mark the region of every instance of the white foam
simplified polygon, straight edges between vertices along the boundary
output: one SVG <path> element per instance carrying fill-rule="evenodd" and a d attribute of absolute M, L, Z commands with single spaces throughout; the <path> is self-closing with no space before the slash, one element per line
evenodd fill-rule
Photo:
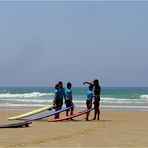
<path fill-rule="evenodd" d="M 104 108 L 109 108 L 118 109 L 116 108 L 121 109 L 148 109 L 148 106 L 125 106 L 119 105 L 121 106 L 116 105 L 118 106 L 114 105 L 102 105 L 99 107 Z M 5 104 L 0 104 L 0 106 L 16 107 L 41 107 L 46 105 L 40 104 L 15 104 L 7 103 Z M 79 107 L 86 108 L 86 105 L 77 105 L 76 107 L 78 108 Z"/>
<path fill-rule="evenodd" d="M 123 104 L 121 103 L 126 104 L 133 104 L 131 103 L 138 104 L 146 103 L 148 102 L 147 98 L 146 100 L 136 99 L 118 99 L 108 98 L 110 99 L 106 98 L 101 98 L 101 102 L 100 100 L 101 103 L 114 104 Z M 27 103 L 50 103 L 54 100 L 52 98 L 46 99 L 31 99 L 27 98 L 29 99 L 14 98 L 13 97 L 11 98 L 1 98 L 0 100 L 2 104 L 2 101 L 9 102 L 15 102 L 13 103 L 17 102 L 20 103 L 18 102 Z M 84 99 L 80 101 L 81 100 L 75 100 L 74 98 L 73 102 L 79 104 L 85 104 L 86 102 Z"/>
<path fill-rule="evenodd" d="M 35 106 L 33 107 L 38 106 L 40 107 L 41 106 L 46 106 L 42 104 L 15 104 L 7 103 L 5 104 L 0 104 L 0 106 L 4 106 L 13 107 L 32 107 Z"/>
<path fill-rule="evenodd" d="M 115 105 L 100 105 L 101 108 L 112 108 L 117 109 L 117 108 L 121 109 L 119 108 L 124 109 L 148 109 L 148 106 L 125 106 L 119 105 L 121 106 Z M 78 105 L 75 107 L 86 107 L 86 105 Z"/>
<path fill-rule="evenodd" d="M 9 102 L 7 101 L 12 102 L 17 102 L 30 103 L 50 103 L 54 100 L 39 100 L 35 99 L 37 100 L 33 99 L 35 100 L 31 99 L 15 99 L 11 98 L 13 99 L 1 99 L 1 101 Z"/>
<path fill-rule="evenodd" d="M 106 101 L 131 101 L 140 100 L 138 99 L 133 99 L 121 98 L 113 98 L 109 97 L 103 98 L 102 96 L 101 100 Z"/>
<path fill-rule="evenodd" d="M 133 104 L 137 103 L 141 104 L 142 103 L 147 103 L 148 101 L 148 100 L 135 99 L 131 99 L 121 98 L 123 99 L 115 98 L 111 98 L 107 97 L 105 98 L 101 98 L 101 101 L 99 102 L 104 103 L 110 103 L 108 104 L 112 103 L 116 104 L 123 103 L 125 104 L 130 103 L 135 103 Z M 84 98 L 83 100 L 85 101 L 79 101 L 75 100 L 77 101 L 73 100 L 75 101 L 73 102 L 82 103 L 86 102 Z"/>
<path fill-rule="evenodd" d="M 107 108 L 127 108 L 140 109 L 148 109 L 148 106 L 117 106 L 119 105 L 115 106 L 117 105 L 111 106 L 103 106 L 103 105 L 100 107 Z"/>
<path fill-rule="evenodd" d="M 11 94 L 7 93 L 5 94 L 0 94 L 0 98 L 31 98 L 42 97 L 55 95 L 52 93 L 42 93 L 38 92 L 34 92 L 32 93 L 18 94 Z"/>
<path fill-rule="evenodd" d="M 144 94 L 146 95 L 141 95 L 140 98 L 144 99 L 148 99 L 148 95 Z"/>

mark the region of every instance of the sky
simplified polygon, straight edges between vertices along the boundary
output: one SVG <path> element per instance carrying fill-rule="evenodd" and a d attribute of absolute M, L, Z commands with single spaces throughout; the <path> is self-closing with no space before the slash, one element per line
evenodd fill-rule
<path fill-rule="evenodd" d="M 101 86 L 108 87 L 148 87 L 148 1 L 138 2 L 118 2 L 120 1 L 112 2 L 91 1 L 83 2 L 66 2 L 62 1 L 58 2 L 46 1 L 43 2 L 39 1 L 29 2 L 9 1 L 5 2 L 0 0 L 0 86 L 53 86 L 56 82 L 61 80 L 65 83 L 69 81 L 73 82 L 73 86 L 83 86 L 82 81 L 93 81 L 93 79 L 99 79 Z"/>

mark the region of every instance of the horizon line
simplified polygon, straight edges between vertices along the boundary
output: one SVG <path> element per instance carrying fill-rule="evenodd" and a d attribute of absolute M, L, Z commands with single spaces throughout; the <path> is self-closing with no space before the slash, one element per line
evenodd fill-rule
<path fill-rule="evenodd" d="M 100 86 L 103 88 L 147 88 L 148 86 Z M 20 88 L 18 87 L 22 88 L 21 87 L 23 88 L 24 87 L 28 88 L 27 87 L 29 88 L 30 87 L 30 88 L 37 87 L 35 88 L 39 87 L 37 88 L 42 87 L 42 88 L 44 87 L 48 88 L 46 87 L 52 88 L 56 87 L 54 86 L 0 86 L 0 88 L 6 88 L 11 87 L 15 87 Z M 89 86 L 87 85 L 85 86 L 73 86 L 73 88 L 80 87 L 81 88 Z"/>

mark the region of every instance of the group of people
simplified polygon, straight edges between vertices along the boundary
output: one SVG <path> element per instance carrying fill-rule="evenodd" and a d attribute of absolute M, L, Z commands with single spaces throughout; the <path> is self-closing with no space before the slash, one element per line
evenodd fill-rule
<path fill-rule="evenodd" d="M 101 89 L 99 84 L 99 80 L 95 79 L 92 83 L 90 82 L 85 82 L 83 83 L 84 85 L 87 84 L 89 85 L 88 90 L 86 94 L 87 94 L 86 105 L 88 110 L 92 108 L 92 104 L 94 104 L 94 116 L 93 120 L 97 120 L 96 119 L 100 120 L 100 97 Z M 66 107 L 70 107 L 74 105 L 73 102 L 72 89 L 72 85 L 69 81 L 67 84 L 67 88 L 65 89 L 64 89 L 62 81 L 59 81 L 58 84 L 55 85 L 55 96 L 53 102 L 53 103 L 55 106 L 55 110 L 57 111 L 61 109 L 63 105 L 63 101 L 65 101 Z M 89 111 L 86 115 L 86 121 L 90 120 L 89 119 Z M 74 115 L 73 114 L 73 109 L 74 108 L 70 109 L 70 115 Z M 55 117 L 55 119 L 59 118 L 59 114 L 56 114 Z M 66 111 L 66 116 L 68 116 L 69 114 L 69 110 Z"/>
<path fill-rule="evenodd" d="M 62 81 L 59 81 L 58 84 L 55 85 L 55 97 L 53 101 L 53 103 L 55 106 L 55 110 L 57 111 L 61 109 L 63 104 L 63 100 L 65 100 L 66 108 L 72 106 L 73 106 L 72 89 L 71 91 L 72 85 L 69 81 L 67 84 L 67 88 L 65 89 L 64 90 Z M 56 118 L 54 119 L 59 118 L 59 114 L 56 114 L 55 117 Z M 66 111 L 66 116 L 68 116 L 69 111 Z M 71 110 L 71 116 L 73 113 L 73 107 Z"/>

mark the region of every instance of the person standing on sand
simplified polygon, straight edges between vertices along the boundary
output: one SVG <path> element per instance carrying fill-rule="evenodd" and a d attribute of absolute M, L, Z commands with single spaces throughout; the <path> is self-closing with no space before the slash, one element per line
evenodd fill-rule
<path fill-rule="evenodd" d="M 65 89 L 63 88 L 63 84 L 60 80 L 57 85 L 55 87 L 55 93 L 54 104 L 56 105 L 55 110 L 56 111 L 61 110 L 63 103 L 63 97 L 65 100 Z M 55 114 L 55 119 L 59 118 L 59 114 Z"/>
<path fill-rule="evenodd" d="M 56 105 L 58 101 L 58 84 L 56 84 L 55 87 L 55 96 L 53 101 L 53 105 Z"/>
<path fill-rule="evenodd" d="M 94 83 L 86 82 L 82 83 L 84 84 L 88 84 L 93 86 L 94 88 L 94 108 L 95 112 L 94 110 L 94 116 L 93 120 L 96 120 L 96 116 L 99 121 L 100 119 L 100 98 L 101 88 L 99 84 L 99 80 L 97 79 L 96 79 L 92 82 Z"/>
<path fill-rule="evenodd" d="M 72 85 L 69 81 L 67 84 L 67 88 L 65 89 L 65 93 L 66 97 L 65 100 L 66 108 L 69 107 L 73 106 L 73 102 L 72 98 L 73 100 L 72 94 L 72 90 L 71 89 Z M 74 110 L 72 107 L 70 115 L 73 115 L 73 110 Z M 70 110 L 66 111 L 66 116 L 68 116 L 69 111 Z"/>
<path fill-rule="evenodd" d="M 65 101 L 66 96 L 65 95 L 65 88 L 64 90 L 62 81 L 59 81 L 58 84 L 58 91 L 59 99 L 58 110 L 60 110 L 62 108 L 63 104 L 63 98 Z M 59 117 L 59 116 L 58 115 L 58 117 Z"/>
<path fill-rule="evenodd" d="M 88 110 L 92 108 L 93 92 L 92 93 L 93 89 L 93 86 L 91 85 L 90 84 L 89 89 L 87 93 L 87 97 L 86 102 L 87 108 Z M 89 118 L 88 120 L 90 112 L 89 111 L 86 115 L 86 121 L 89 121 Z"/>
<path fill-rule="evenodd" d="M 55 86 L 55 97 L 53 101 L 53 105 L 55 105 L 55 111 L 59 110 L 60 106 L 59 108 L 59 88 L 57 83 Z M 56 120 L 59 116 L 59 114 L 55 114 L 55 118 Z"/>

